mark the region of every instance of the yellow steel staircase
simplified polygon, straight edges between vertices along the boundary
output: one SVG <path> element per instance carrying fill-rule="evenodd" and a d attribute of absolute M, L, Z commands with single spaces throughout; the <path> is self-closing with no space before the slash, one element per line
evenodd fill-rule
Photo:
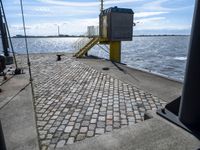
<path fill-rule="evenodd" d="M 89 50 L 99 42 L 99 38 L 97 37 L 92 38 L 85 46 L 84 46 L 76 53 L 75 53 L 74 57 L 79 58 L 83 57 Z"/>

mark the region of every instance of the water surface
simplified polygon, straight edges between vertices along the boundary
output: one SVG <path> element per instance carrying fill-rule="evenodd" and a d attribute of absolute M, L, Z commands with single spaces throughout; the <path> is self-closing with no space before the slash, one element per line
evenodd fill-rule
<path fill-rule="evenodd" d="M 122 62 L 126 64 L 131 67 L 138 68 L 153 72 L 167 76 L 179 80 L 183 80 L 185 69 L 189 39 L 189 36 L 157 36 L 153 37 L 134 37 L 132 42 L 122 42 Z M 79 38 L 28 38 L 28 45 L 30 53 L 39 53 L 60 52 L 74 52 L 73 44 Z M 16 53 L 25 53 L 25 48 L 24 39 L 18 38 L 12 38 L 13 44 Z M 104 50 L 98 46 L 96 46 L 88 53 L 104 58 L 108 58 L 109 56 L 108 52 L 108 48 L 103 46 Z"/>

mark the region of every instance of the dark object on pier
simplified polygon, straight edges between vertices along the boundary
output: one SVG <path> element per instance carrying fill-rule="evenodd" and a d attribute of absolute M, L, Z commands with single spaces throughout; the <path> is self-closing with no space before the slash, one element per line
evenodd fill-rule
<path fill-rule="evenodd" d="M 102 70 L 107 71 L 111 68 L 105 67 L 103 68 L 102 69 Z"/>
<path fill-rule="evenodd" d="M 65 55 L 63 54 L 57 54 L 57 61 L 61 61 L 61 56 Z"/>
<path fill-rule="evenodd" d="M 163 117 L 181 127 L 187 131 L 191 133 L 198 138 L 200 138 L 200 110 L 199 112 L 200 106 L 200 87 L 199 89 L 200 81 L 200 70 L 199 66 L 200 62 L 200 41 L 199 43 L 200 37 L 199 31 L 200 27 L 200 0 L 196 0 L 196 5 L 194 14 L 192 32 L 190 42 L 188 58 L 187 63 L 186 71 L 182 96 L 170 103 L 163 109 L 158 111 L 157 113 Z"/>
<path fill-rule="evenodd" d="M 4 56 L 0 55 L 0 73 L 4 78 L 2 79 L 7 80 L 7 77 L 5 72 L 4 71 L 6 68 L 6 58 Z"/>
<path fill-rule="evenodd" d="M 2 0 L 0 2 L 0 25 L 1 35 L 2 45 L 3 51 L 6 61 L 6 65 L 14 64 L 13 63 L 14 61 L 16 68 L 18 68 L 16 59 L 15 54 L 13 47 L 13 46 L 9 30 L 7 20 L 5 14 L 4 8 Z M 11 54 L 14 56 L 10 56 L 9 53 L 13 53 Z M 9 50 L 10 47 L 11 52 Z"/>
<path fill-rule="evenodd" d="M 0 149 L 2 150 L 6 150 L 6 146 L 4 136 L 2 127 L 1 122 L 0 120 Z"/>
<path fill-rule="evenodd" d="M 15 75 L 23 74 L 23 70 L 19 68 L 16 68 L 14 72 Z"/>
<path fill-rule="evenodd" d="M 4 8 L 0 7 L 0 16 L 1 14 L 0 19 L 0 27 L 1 35 L 2 45 L 3 51 L 6 61 L 5 60 L 6 65 L 14 64 L 13 63 L 13 57 L 9 55 L 9 46 L 8 35 L 6 27 L 6 24 L 4 20 L 5 20 L 4 17 L 3 12 L 2 14 L 2 9 Z"/>
<path fill-rule="evenodd" d="M 0 20 L 0 25 L 1 35 L 3 49 L 4 55 L 6 57 L 10 56 L 9 55 L 8 49 L 9 47 L 8 38 L 5 24 L 3 20 L 3 17 L 1 9 L 0 10 L 0 15 L 1 13 Z"/>
<path fill-rule="evenodd" d="M 6 66 L 6 60 L 4 56 L 0 55 L 0 73 L 1 73 L 5 70 Z"/>
<path fill-rule="evenodd" d="M 13 57 L 11 56 L 7 56 L 6 59 L 6 65 L 10 65 L 13 64 Z"/>

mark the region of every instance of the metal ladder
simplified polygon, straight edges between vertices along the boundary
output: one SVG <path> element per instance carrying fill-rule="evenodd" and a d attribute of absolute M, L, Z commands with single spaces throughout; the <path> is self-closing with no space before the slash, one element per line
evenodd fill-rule
<path fill-rule="evenodd" d="M 79 58 L 83 57 L 89 50 L 99 42 L 99 37 L 95 37 L 91 39 L 86 45 L 82 46 L 82 48 L 80 48 L 80 50 L 76 53 L 75 53 L 74 57 Z"/>

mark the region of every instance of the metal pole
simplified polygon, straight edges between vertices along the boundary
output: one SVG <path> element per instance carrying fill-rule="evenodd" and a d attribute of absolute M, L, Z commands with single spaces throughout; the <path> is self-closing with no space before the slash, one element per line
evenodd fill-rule
<path fill-rule="evenodd" d="M 25 39 L 24 37 L 25 43 L 25 45 L 27 57 L 27 61 L 29 73 L 29 77 L 31 77 L 29 79 L 31 84 L 32 96 L 34 100 L 34 90 L 33 81 L 31 67 L 30 56 L 29 55 L 28 42 L 27 38 L 26 27 L 24 15 L 23 2 L 23 0 L 20 0 L 20 3 L 22 15 L 22 19 L 24 32 Z"/>
<path fill-rule="evenodd" d="M 192 128 L 197 129 L 200 127 L 200 33 L 199 35 L 200 27 L 200 0 L 196 0 L 195 12 L 194 13 L 193 23 L 191 36 L 189 50 L 188 59 L 187 64 L 185 77 L 183 90 L 181 102 L 179 112 L 179 118 L 181 122 L 188 126 Z"/>
<path fill-rule="evenodd" d="M 5 14 L 5 13 L 3 5 L 2 0 L 0 0 L 0 2 L 3 14 L 6 28 L 7 30 L 8 36 L 10 43 L 11 48 L 13 55 L 14 60 L 16 69 L 18 69 L 18 67 L 15 54 L 12 42 L 10 32 L 8 26 L 7 20 Z"/>
<path fill-rule="evenodd" d="M 101 0 L 101 6 L 100 10 L 99 23 L 99 36 L 102 37 L 102 33 L 103 21 L 102 19 L 104 18 L 102 18 L 104 6 L 104 0 Z"/>
<path fill-rule="evenodd" d="M 2 130 L 1 120 L 0 123 L 0 149 L 2 150 L 6 150 L 6 146 L 4 138 L 3 129 Z"/>
<path fill-rule="evenodd" d="M 60 28 L 58 24 L 58 36 L 60 36 Z"/>
<path fill-rule="evenodd" d="M 101 0 L 101 6 L 100 11 L 103 12 L 104 6 L 104 0 Z"/>
<path fill-rule="evenodd" d="M 110 41 L 110 59 L 111 61 L 121 63 L 121 41 Z"/>
<path fill-rule="evenodd" d="M 0 24 L 1 36 L 2 42 L 3 50 L 5 57 L 8 57 L 9 56 L 8 47 L 9 47 L 8 44 L 7 36 L 6 32 L 5 23 L 3 21 L 3 17 L 2 12 L 0 7 Z"/>

